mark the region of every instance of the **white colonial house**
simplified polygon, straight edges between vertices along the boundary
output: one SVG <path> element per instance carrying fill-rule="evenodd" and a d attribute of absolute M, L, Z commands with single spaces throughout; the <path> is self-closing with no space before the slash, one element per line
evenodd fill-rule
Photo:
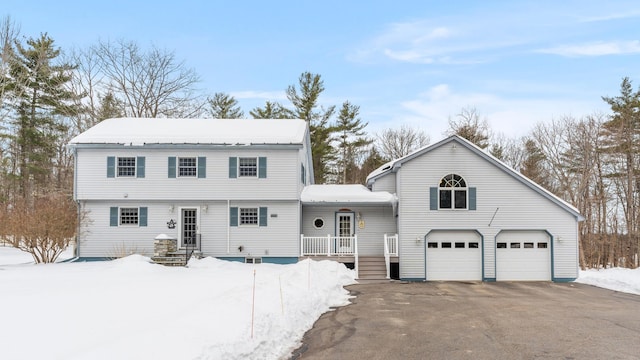
<path fill-rule="evenodd" d="M 77 252 L 78 260 L 100 260 L 135 252 L 158 257 L 157 239 L 175 241 L 176 246 L 165 253 L 188 256 L 192 253 L 234 261 L 274 263 L 291 263 L 307 257 L 340 261 L 355 269 L 361 278 L 396 278 L 415 281 L 434 280 L 544 280 L 565 281 L 575 279 L 578 273 L 578 222 L 583 219 L 576 209 L 464 139 L 453 136 L 386 164 L 368 177 L 366 185 L 314 185 L 308 126 L 304 120 L 153 119 L 120 118 L 103 121 L 70 141 L 76 163 L 74 194 L 82 217 Z"/>

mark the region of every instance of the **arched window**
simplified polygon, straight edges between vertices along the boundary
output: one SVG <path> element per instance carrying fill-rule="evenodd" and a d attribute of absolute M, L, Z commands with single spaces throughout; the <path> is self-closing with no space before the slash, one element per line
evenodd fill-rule
<path fill-rule="evenodd" d="M 456 174 L 449 174 L 442 178 L 438 187 L 439 193 L 439 209 L 467 209 L 467 199 L 468 189 L 465 180 L 460 176 Z"/>

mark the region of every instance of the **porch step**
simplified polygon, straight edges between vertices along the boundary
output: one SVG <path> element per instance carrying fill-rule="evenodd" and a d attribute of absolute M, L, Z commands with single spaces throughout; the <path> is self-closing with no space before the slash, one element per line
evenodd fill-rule
<path fill-rule="evenodd" d="M 186 266 L 187 261 L 186 260 L 187 254 L 186 256 L 186 251 L 176 251 L 172 252 L 168 252 L 163 256 L 154 256 L 151 258 L 153 262 L 159 264 L 167 266 Z M 203 258 L 201 251 L 194 251 L 191 256 L 197 258 Z"/>
<path fill-rule="evenodd" d="M 386 267 L 385 260 L 383 256 L 360 256 L 358 259 L 358 269 L 359 279 L 365 279 L 369 280 L 374 279 L 386 279 Z"/>

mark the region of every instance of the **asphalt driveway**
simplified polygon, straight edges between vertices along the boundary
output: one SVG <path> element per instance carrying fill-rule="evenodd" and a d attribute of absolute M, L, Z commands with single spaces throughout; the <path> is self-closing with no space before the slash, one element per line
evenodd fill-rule
<path fill-rule="evenodd" d="M 299 359 L 561 359 L 640 359 L 640 296 L 621 293 L 576 283 L 525 282 L 471 283 L 453 282 L 395 283 L 360 284 L 347 287 L 356 297 L 351 305 L 324 314 L 304 336 L 303 344 L 293 356 Z"/>

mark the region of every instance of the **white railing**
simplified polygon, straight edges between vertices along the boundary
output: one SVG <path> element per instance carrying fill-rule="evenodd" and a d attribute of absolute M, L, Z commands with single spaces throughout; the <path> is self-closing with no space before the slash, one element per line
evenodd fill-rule
<path fill-rule="evenodd" d="M 384 254 L 386 269 L 386 278 L 390 280 L 390 258 L 393 254 L 393 256 L 398 256 L 398 235 L 396 234 L 390 236 L 384 233 Z"/>
<path fill-rule="evenodd" d="M 328 235 L 319 237 L 307 237 L 301 234 L 301 256 L 330 256 L 357 255 L 357 235 L 350 237 L 341 237 Z"/>

